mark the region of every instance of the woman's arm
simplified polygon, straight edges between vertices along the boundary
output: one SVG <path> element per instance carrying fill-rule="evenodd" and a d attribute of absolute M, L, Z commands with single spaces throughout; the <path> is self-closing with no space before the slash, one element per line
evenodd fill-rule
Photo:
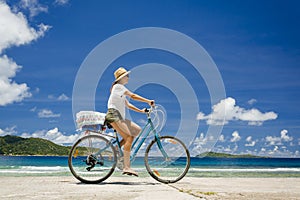
<path fill-rule="evenodd" d="M 127 101 L 129 100 L 126 100 L 125 103 L 128 108 L 137 112 L 139 112 L 144 113 L 145 111 L 145 109 L 143 109 L 143 110 L 138 108 L 132 104 Z"/>
<path fill-rule="evenodd" d="M 125 92 L 125 96 L 126 95 L 133 99 L 134 100 L 143 102 L 147 103 L 151 106 L 154 106 L 154 100 L 150 100 L 140 96 L 140 95 L 135 94 L 131 92 L 128 90 Z"/>

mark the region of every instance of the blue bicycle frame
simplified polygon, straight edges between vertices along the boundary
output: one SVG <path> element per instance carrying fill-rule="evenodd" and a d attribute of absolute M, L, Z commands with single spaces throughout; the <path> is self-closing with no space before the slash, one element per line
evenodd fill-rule
<path fill-rule="evenodd" d="M 135 157 L 140 149 L 142 145 L 151 133 L 154 133 L 154 140 L 158 141 L 157 142 L 158 147 L 162 154 L 167 160 L 169 157 L 166 152 L 163 148 L 159 139 L 160 137 L 156 130 L 152 121 L 149 113 L 147 113 L 148 117 L 147 118 L 147 123 L 144 127 L 141 132 L 138 136 L 134 141 L 132 145 L 131 149 L 134 149 L 133 153 L 131 155 L 131 161 L 134 160 Z M 119 150 L 121 156 L 123 156 L 123 152 L 121 149 L 120 141 L 118 136 L 115 130 L 115 137 L 110 136 L 113 138 L 115 138 L 115 141 L 114 139 L 110 141 L 114 146 L 117 143 Z M 106 148 L 100 150 L 94 155 L 99 155 L 106 150 L 109 146 L 109 144 L 107 144 Z M 143 134 L 144 136 L 138 144 L 137 143 L 139 139 L 140 139 Z M 137 146 L 134 150 L 135 145 L 137 145 Z"/>
<path fill-rule="evenodd" d="M 151 119 L 150 115 L 148 114 L 147 124 L 144 127 L 139 135 L 134 141 L 131 148 L 134 149 L 134 148 L 137 143 L 137 142 L 139 139 L 144 133 L 147 127 L 150 127 L 146 130 L 148 131 L 145 134 L 145 138 L 144 136 L 140 142 L 139 142 L 137 147 L 135 149 L 131 156 L 131 160 L 133 160 L 138 152 L 140 148 L 148 136 L 153 132 L 154 134 L 154 138 L 157 142 L 158 146 L 160 150 L 166 159 L 168 156 L 164 149 L 163 148 L 161 144 L 159 139 L 159 135 L 156 130 Z"/>

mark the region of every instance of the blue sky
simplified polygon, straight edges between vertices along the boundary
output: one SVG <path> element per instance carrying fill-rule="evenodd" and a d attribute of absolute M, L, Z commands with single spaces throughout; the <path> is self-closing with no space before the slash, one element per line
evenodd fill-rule
<path fill-rule="evenodd" d="M 187 61 L 172 53 L 153 49 L 140 50 L 123 55 L 106 68 L 105 72 L 98 85 L 95 104 L 98 111 L 105 112 L 110 85 L 113 80 L 113 72 L 120 64 L 130 68 L 147 63 L 159 63 L 170 66 L 182 74 L 192 85 L 197 97 L 199 109 L 191 124 L 200 124 L 190 147 L 191 152 L 201 148 L 210 140 L 206 134 L 209 125 L 216 125 L 216 118 L 225 117 L 223 129 L 213 150 L 221 152 L 291 157 L 300 157 L 300 110 L 298 100 L 300 96 L 300 56 L 299 1 L 293 1 L 141 1 L 79 1 L 57 0 L 50 1 L 26 0 L 0 0 L 0 135 L 12 134 L 27 137 L 43 137 L 58 143 L 71 143 L 77 138 L 72 111 L 73 86 L 80 66 L 94 48 L 102 42 L 115 35 L 128 30 L 144 27 L 160 27 L 177 31 L 188 36 L 203 46 L 218 68 L 223 80 L 227 96 L 211 106 L 209 94 L 205 83 Z M 180 121 L 179 103 L 172 89 L 155 84 L 147 84 L 137 89 L 138 93 L 154 99 L 166 108 L 168 115 L 165 132 L 176 134 Z M 226 105 L 226 117 L 215 108 Z M 132 72 L 131 77 L 141 82 L 144 80 Z M 133 115 L 134 120 L 140 122 L 141 115 Z M 190 95 L 185 95 L 186 99 L 190 99 Z"/>

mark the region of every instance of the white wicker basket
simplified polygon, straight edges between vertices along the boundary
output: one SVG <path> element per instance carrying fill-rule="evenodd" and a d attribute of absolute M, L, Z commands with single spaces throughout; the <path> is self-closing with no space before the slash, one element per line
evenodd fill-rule
<path fill-rule="evenodd" d="M 106 113 L 102 113 L 93 111 L 81 111 L 76 114 L 76 120 L 77 128 L 80 130 L 88 126 L 97 125 L 103 125 L 105 120 L 105 117 Z"/>

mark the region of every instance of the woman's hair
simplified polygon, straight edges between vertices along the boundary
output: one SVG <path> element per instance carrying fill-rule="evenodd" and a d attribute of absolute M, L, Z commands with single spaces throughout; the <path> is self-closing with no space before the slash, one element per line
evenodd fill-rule
<path fill-rule="evenodd" d="M 112 89 L 114 85 L 118 83 L 118 81 L 114 81 L 111 86 L 110 91 L 111 94 L 112 90 Z"/>

